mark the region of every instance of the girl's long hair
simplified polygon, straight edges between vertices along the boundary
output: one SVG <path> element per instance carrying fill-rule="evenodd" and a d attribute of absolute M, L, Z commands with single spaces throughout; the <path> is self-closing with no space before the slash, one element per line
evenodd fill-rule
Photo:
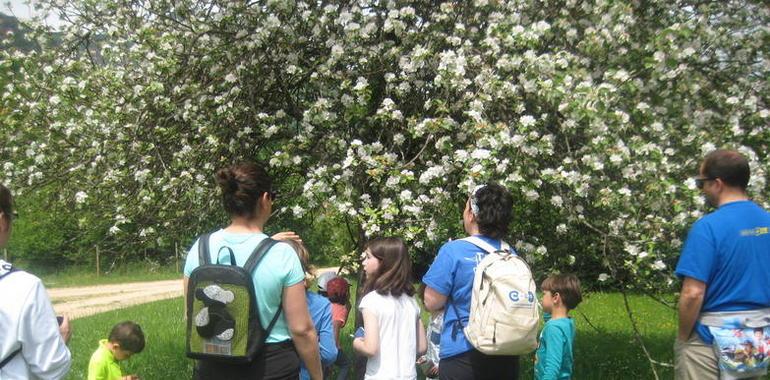
<path fill-rule="evenodd" d="M 375 257 L 380 260 L 380 265 L 377 272 L 370 279 L 368 275 L 365 281 L 365 293 L 375 290 L 382 295 L 391 295 L 395 297 L 405 294 L 409 296 L 413 296 L 415 292 L 413 287 L 412 270 L 412 266 L 405 243 L 400 238 L 394 237 L 384 237 L 371 240 L 367 245 L 366 249 Z"/>

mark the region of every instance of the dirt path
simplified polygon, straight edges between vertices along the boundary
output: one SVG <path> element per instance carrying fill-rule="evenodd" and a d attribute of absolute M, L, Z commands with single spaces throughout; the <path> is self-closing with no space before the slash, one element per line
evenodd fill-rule
<path fill-rule="evenodd" d="M 182 279 L 171 280 L 102 285 L 83 287 L 53 288 L 47 290 L 57 315 L 67 314 L 71 319 L 80 318 L 107 311 L 150 302 L 182 296 L 183 292 Z M 317 273 L 328 271 L 336 271 L 337 267 L 317 268 Z"/>
<path fill-rule="evenodd" d="M 66 314 L 72 319 L 83 317 L 111 310 L 149 302 L 182 296 L 183 292 L 182 279 L 172 280 L 145 282 L 66 288 L 57 288 L 49 289 L 48 293 L 57 315 Z"/>

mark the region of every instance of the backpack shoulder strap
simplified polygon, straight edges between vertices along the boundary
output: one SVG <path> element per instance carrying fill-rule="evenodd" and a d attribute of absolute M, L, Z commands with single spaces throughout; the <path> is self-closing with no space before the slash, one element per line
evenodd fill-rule
<path fill-rule="evenodd" d="M 6 264 L 8 265 L 3 265 L 0 269 L 0 279 L 4 278 L 14 272 L 19 271 L 19 269 L 15 268 L 10 264 Z M 8 363 L 18 354 L 21 352 L 22 348 L 20 347 L 5 358 L 0 362 L 0 370 Z"/>
<path fill-rule="evenodd" d="M 246 272 L 252 273 L 266 253 L 278 242 L 269 237 L 267 237 L 259 243 L 247 260 L 243 267 Z"/>
<path fill-rule="evenodd" d="M 511 252 L 510 246 L 506 242 L 501 240 L 501 248 L 499 249 L 494 248 L 493 246 L 480 238 L 475 236 L 470 236 L 462 239 L 460 239 L 466 241 L 475 245 L 488 253 L 492 253 L 496 252 L 501 251 Z"/>
<path fill-rule="evenodd" d="M 7 364 L 18 354 L 22 351 L 22 348 L 20 347 L 15 351 L 13 352 L 7 357 L 0 362 L 0 369 L 1 369 Z"/>
<path fill-rule="evenodd" d="M 0 265 L 0 279 L 1 279 L 10 274 L 17 271 L 21 271 L 19 269 L 4 261 L 2 261 L 3 265 Z"/>
<path fill-rule="evenodd" d="M 268 326 L 265 330 L 265 336 L 266 338 L 270 335 L 271 331 L 276 323 L 282 311 L 282 302 L 278 305 L 278 309 L 274 315 L 274 316 Z"/>
<path fill-rule="evenodd" d="M 199 251 L 198 249 L 199 259 L 199 265 L 207 264 L 211 264 L 209 249 L 209 243 L 210 233 L 206 233 L 199 237 L 198 245 Z"/>
<path fill-rule="evenodd" d="M 248 273 L 252 273 L 265 255 L 278 241 L 268 237 L 259 243 L 245 263 L 244 270 Z M 278 307 L 278 308 L 271 321 L 265 330 L 265 337 L 268 337 L 270 333 L 277 321 L 282 311 L 282 301 Z"/>

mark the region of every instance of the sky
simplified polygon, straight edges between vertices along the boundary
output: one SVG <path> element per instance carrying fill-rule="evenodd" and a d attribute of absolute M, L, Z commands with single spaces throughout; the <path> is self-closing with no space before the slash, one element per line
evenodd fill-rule
<path fill-rule="evenodd" d="M 8 15 L 13 15 L 21 19 L 29 19 L 34 11 L 31 5 L 29 5 L 29 0 L 11 0 L 7 1 L 3 0 L 0 4 L 0 12 L 4 13 Z M 51 26 L 56 27 L 62 23 L 56 15 L 48 15 L 50 16 L 46 19 Z"/>

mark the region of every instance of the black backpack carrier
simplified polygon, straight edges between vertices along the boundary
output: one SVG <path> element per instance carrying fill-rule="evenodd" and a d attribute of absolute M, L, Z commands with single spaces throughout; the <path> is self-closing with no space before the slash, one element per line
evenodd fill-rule
<path fill-rule="evenodd" d="M 257 356 L 264 346 L 265 341 L 280 315 L 282 308 L 281 304 L 266 329 L 261 325 L 252 275 L 262 259 L 277 241 L 267 238 L 260 242 L 242 267 L 237 265 L 232 249 L 223 246 L 230 254 L 230 264 L 211 263 L 209 248 L 210 234 L 204 234 L 199 239 L 199 265 L 189 276 L 186 305 L 187 324 L 186 329 L 186 355 L 194 359 L 231 363 L 247 363 Z"/>

